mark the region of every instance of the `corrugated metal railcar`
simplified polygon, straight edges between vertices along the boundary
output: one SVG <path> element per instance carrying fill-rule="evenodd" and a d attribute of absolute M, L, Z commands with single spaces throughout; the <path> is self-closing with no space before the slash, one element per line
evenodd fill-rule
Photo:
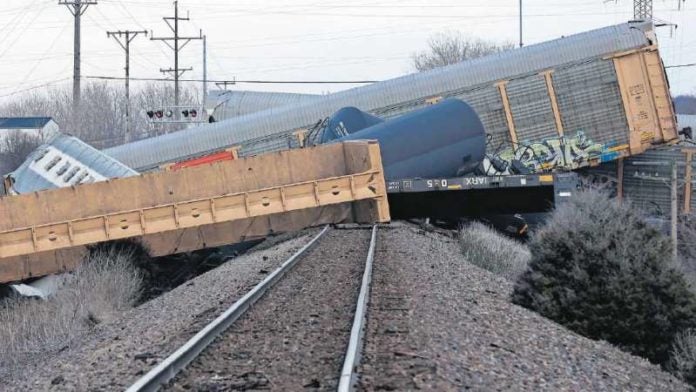
<path fill-rule="evenodd" d="M 108 149 L 106 153 L 136 170 L 150 170 L 166 163 L 203 155 L 231 146 L 239 146 L 241 156 L 289 148 L 302 143 L 302 131 L 345 106 L 353 106 L 381 117 L 393 117 L 419 108 L 447 97 L 461 98 L 473 106 L 481 118 L 490 137 L 486 154 L 504 161 L 518 160 L 533 172 L 549 171 L 560 168 L 573 169 L 642 153 L 652 146 L 667 143 L 677 139 L 676 123 L 665 72 L 659 54 L 653 25 L 649 21 L 612 26 L 445 67 L 328 95 L 314 102 L 275 108 L 242 116 L 229 120 Z M 507 171 L 487 165 L 486 174 L 503 174 Z"/>
<path fill-rule="evenodd" d="M 114 178 L 120 178 L 134 176 L 138 173 L 75 137 L 56 132 L 47 141 L 29 155 L 23 164 L 5 179 L 7 194 L 23 194 L 47 189 L 65 187 L 88 183 L 103 181 Z"/>
<path fill-rule="evenodd" d="M 676 145 L 652 149 L 642 154 L 602 165 L 583 172 L 585 178 L 610 187 L 614 189 L 614 193 L 617 197 L 629 199 L 633 205 L 642 209 L 650 215 L 670 217 L 671 204 L 672 164 L 677 166 L 677 205 L 679 214 L 692 214 L 696 205 L 696 195 L 694 191 L 694 184 L 696 172 L 696 144 L 688 142 L 683 142 Z"/>

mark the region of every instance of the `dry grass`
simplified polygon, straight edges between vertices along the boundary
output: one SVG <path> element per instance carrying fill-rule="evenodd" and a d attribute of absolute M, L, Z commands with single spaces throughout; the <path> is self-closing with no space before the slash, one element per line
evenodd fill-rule
<path fill-rule="evenodd" d="M 670 360 L 670 371 L 675 375 L 693 386 L 696 386 L 696 330 L 691 329 L 682 332 L 677 335 L 673 344 Z"/>
<path fill-rule="evenodd" d="M 484 224 L 474 222 L 462 228 L 459 235 L 459 241 L 462 251 L 469 262 L 510 280 L 515 281 L 519 275 L 525 271 L 531 256 L 528 248 L 523 244 L 499 233 Z"/>
<path fill-rule="evenodd" d="M 47 300 L 32 300 L 24 298 L 9 298 L 0 309 L 0 373 L 5 373 L 33 358 L 50 354 L 70 346 L 75 339 L 90 331 L 96 325 L 133 306 L 139 297 L 142 285 L 142 277 L 134 262 L 134 251 L 111 247 L 94 251 L 88 261 L 82 264 L 76 271 L 66 278 L 65 285 Z"/>

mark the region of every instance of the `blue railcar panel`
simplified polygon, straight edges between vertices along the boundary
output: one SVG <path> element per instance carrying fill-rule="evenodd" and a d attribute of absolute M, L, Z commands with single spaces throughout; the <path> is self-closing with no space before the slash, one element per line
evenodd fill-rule
<path fill-rule="evenodd" d="M 379 140 L 386 179 L 415 178 L 450 177 L 470 172 L 479 165 L 485 155 L 486 141 L 484 127 L 475 111 L 466 103 L 457 99 L 447 99 L 433 106 L 418 110 L 359 131 L 339 139 L 338 141 L 368 139 Z"/>

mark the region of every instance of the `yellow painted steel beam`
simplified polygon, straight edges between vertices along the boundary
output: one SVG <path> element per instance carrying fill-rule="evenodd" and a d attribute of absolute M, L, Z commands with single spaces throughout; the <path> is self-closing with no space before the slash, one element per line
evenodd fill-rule
<path fill-rule="evenodd" d="M 292 133 L 295 137 L 297 140 L 300 147 L 305 147 L 305 144 L 307 136 L 308 131 L 305 129 L 302 129 L 295 131 Z"/>
<path fill-rule="evenodd" d="M 659 127 L 659 137 L 666 142 L 678 140 L 678 133 L 676 115 L 673 105 L 664 67 L 658 51 L 656 50 L 644 51 L 642 54 L 646 70 L 648 81 L 650 85 L 656 110 Z"/>
<path fill-rule="evenodd" d="M 65 263 L 54 263 L 55 257 L 45 257 L 39 261 L 39 256 L 111 240 L 142 237 L 146 243 L 153 244 L 158 255 L 176 253 L 181 247 L 176 239 L 192 229 L 207 238 L 201 242 L 187 243 L 184 247 L 190 250 L 229 242 L 224 239 L 242 239 L 248 231 L 248 224 L 231 229 L 230 222 L 274 222 L 287 230 L 298 230 L 311 224 L 311 216 L 329 206 L 345 205 L 351 209 L 359 222 L 385 222 L 390 219 L 379 146 L 375 141 L 354 141 L 310 148 L 284 151 L 170 171 L 164 171 L 103 182 L 0 198 L 0 259 L 0 281 L 11 281 L 31 276 L 62 271 Z M 259 225 L 258 235 L 272 232 L 274 227 L 269 224 Z M 33 264 L 30 272 L 7 263 L 27 263 Z M 269 220 L 253 220 L 268 215 Z M 36 261 L 20 258 L 36 256 Z M 327 215 L 323 215 L 323 223 L 327 223 Z"/>
<path fill-rule="evenodd" d="M 605 60 L 618 58 L 627 56 L 646 51 L 657 51 L 658 49 L 657 45 L 652 45 L 644 47 L 643 47 L 620 52 L 616 52 L 611 54 L 611 55 L 603 57 Z"/>
<path fill-rule="evenodd" d="M 231 152 L 232 155 L 234 159 L 238 159 L 240 158 L 239 153 L 241 146 L 239 145 L 235 145 L 225 150 Z"/>
<path fill-rule="evenodd" d="M 441 96 L 435 96 L 437 97 L 432 97 L 425 100 L 425 103 L 428 105 L 433 105 L 438 103 L 443 100 L 443 97 Z"/>
<path fill-rule="evenodd" d="M 550 101 L 552 109 L 554 116 L 556 128 L 559 137 L 564 137 L 564 129 L 559 108 L 552 77 L 553 70 L 548 70 L 539 74 L 544 77 L 546 83 L 547 91 Z"/>
<path fill-rule="evenodd" d="M 354 201 L 383 197 L 386 195 L 378 193 L 379 186 L 378 182 L 384 180 L 379 169 L 363 173 L 324 179 L 233 194 L 166 204 L 78 219 L 33 226 L 0 232 L 0 258 L 22 255 L 139 236 L 217 223 Z"/>
<path fill-rule="evenodd" d="M 653 145 L 658 144 L 670 143 L 678 140 L 675 118 L 663 68 L 656 49 L 648 50 L 644 49 L 613 58 L 613 61 L 629 128 L 629 137 L 630 155 L 636 155 L 642 153 Z"/>
<path fill-rule="evenodd" d="M 506 81 L 500 81 L 495 84 L 499 91 L 501 98 L 509 131 L 511 144 L 512 144 L 513 152 L 517 150 L 518 143 L 518 139 L 510 104 L 506 86 L 508 82 Z"/>

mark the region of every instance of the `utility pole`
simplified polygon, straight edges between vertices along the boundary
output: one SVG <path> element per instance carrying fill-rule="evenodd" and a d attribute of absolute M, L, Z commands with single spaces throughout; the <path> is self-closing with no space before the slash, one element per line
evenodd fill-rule
<path fill-rule="evenodd" d="M 75 116 L 78 110 L 80 103 L 80 77 L 81 79 L 80 56 L 81 28 L 81 17 L 89 6 L 98 4 L 96 0 L 59 0 L 58 4 L 66 6 L 74 17 L 74 56 L 73 79 L 73 116 Z"/>
<path fill-rule="evenodd" d="M 188 13 L 186 18 L 179 17 L 178 6 L 178 1 L 174 1 L 174 17 L 163 17 L 163 19 L 168 26 L 172 31 L 174 35 L 171 37 L 157 37 L 151 36 L 151 40 L 157 40 L 162 41 L 174 51 L 174 68 L 160 69 L 160 72 L 173 74 L 175 85 L 175 97 L 174 106 L 179 107 L 179 80 L 180 76 L 187 71 L 193 70 L 190 68 L 179 68 L 179 51 L 183 49 L 191 40 L 196 40 L 203 39 L 202 30 L 200 32 L 198 37 L 183 37 L 179 36 L 179 21 L 186 21 L 190 20 Z M 181 40 L 183 43 L 179 44 Z M 173 44 L 169 42 L 171 40 Z"/>
<path fill-rule="evenodd" d="M 670 170 L 670 175 L 669 180 L 663 176 L 655 175 L 650 175 L 640 172 L 635 172 L 633 177 L 643 180 L 658 182 L 670 187 L 670 237 L 672 241 L 672 253 L 675 260 L 678 255 L 678 221 L 679 217 L 678 200 L 678 189 L 680 185 L 678 177 L 678 166 L 681 165 L 674 160 L 670 162 L 661 161 L 643 162 L 632 162 L 631 166 L 669 166 Z"/>
<path fill-rule="evenodd" d="M 520 48 L 523 47 L 523 5 L 522 0 L 519 0 L 519 44 Z"/>
<path fill-rule="evenodd" d="M 202 100 L 204 108 L 205 107 L 207 99 L 207 36 L 204 35 L 203 38 L 203 102 Z"/>
<path fill-rule="evenodd" d="M 132 137 L 132 130 L 130 112 L 130 98 L 129 87 L 130 63 L 129 59 L 131 54 L 129 50 L 131 41 L 141 34 L 147 35 L 147 31 L 132 31 L 128 30 L 124 31 L 113 31 L 107 32 L 107 37 L 113 37 L 120 46 L 124 49 L 126 57 L 125 68 L 125 84 L 126 106 L 126 126 L 124 136 L 124 142 L 129 142 Z"/>

